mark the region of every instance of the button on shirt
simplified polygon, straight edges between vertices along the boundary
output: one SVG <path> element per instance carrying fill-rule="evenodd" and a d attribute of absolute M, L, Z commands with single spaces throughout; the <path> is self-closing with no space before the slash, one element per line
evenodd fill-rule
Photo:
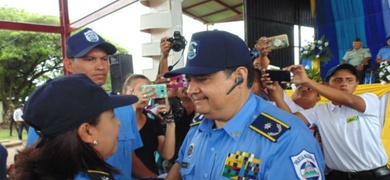
<path fill-rule="evenodd" d="M 379 116 L 379 100 L 376 95 L 370 93 L 367 93 L 359 95 L 366 102 L 366 108 L 365 112 L 360 112 L 354 109 L 344 106 L 336 106 L 331 103 L 320 104 L 311 109 L 299 112 L 312 124 L 316 124 L 321 135 L 326 163 L 329 168 L 345 172 L 352 172 L 365 171 L 381 167 L 387 164 L 388 159 L 381 141 L 382 124 L 380 123 Z"/>
<path fill-rule="evenodd" d="M 314 167 L 318 173 L 318 177 L 313 179 L 323 179 L 324 162 L 321 150 L 313 136 L 301 120 L 294 116 L 283 111 L 253 94 L 251 94 L 248 100 L 238 113 L 231 119 L 222 128 L 214 129 L 214 121 L 206 118 L 197 126 L 193 126 L 188 133 L 186 138 L 181 147 L 177 161 L 181 165 L 180 172 L 183 179 L 230 179 L 234 176 L 227 176 L 234 165 L 240 166 L 240 172 L 253 173 L 258 165 L 256 179 L 301 179 L 298 174 L 302 174 L 302 163 L 305 156 L 301 154 L 304 153 L 310 156 L 315 163 Z M 250 124 L 258 117 L 261 112 L 267 113 L 292 127 L 279 137 L 276 142 L 273 142 L 261 134 L 249 128 Z M 231 163 L 227 162 L 239 158 L 241 155 L 249 158 L 248 166 Z M 238 178 L 243 176 L 238 175 L 233 178 Z"/>
<path fill-rule="evenodd" d="M 381 48 L 378 53 L 377 56 L 378 57 L 379 57 L 383 60 L 390 60 L 390 47 L 388 46 L 384 46 L 386 47 Z"/>
<path fill-rule="evenodd" d="M 350 64 L 354 66 L 358 66 L 364 59 L 371 56 L 370 50 L 367 48 L 361 48 L 357 50 L 355 50 L 355 49 L 347 51 L 343 58 L 343 60 L 346 60 L 348 64 Z"/>

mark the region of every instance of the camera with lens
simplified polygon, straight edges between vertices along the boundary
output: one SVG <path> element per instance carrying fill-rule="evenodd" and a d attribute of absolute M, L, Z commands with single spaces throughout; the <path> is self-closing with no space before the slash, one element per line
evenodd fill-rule
<path fill-rule="evenodd" d="M 171 44 L 171 49 L 176 52 L 178 52 L 185 48 L 186 44 L 186 40 L 185 37 L 180 34 L 180 31 L 174 31 L 173 37 L 168 38 L 167 41 L 169 41 Z"/>

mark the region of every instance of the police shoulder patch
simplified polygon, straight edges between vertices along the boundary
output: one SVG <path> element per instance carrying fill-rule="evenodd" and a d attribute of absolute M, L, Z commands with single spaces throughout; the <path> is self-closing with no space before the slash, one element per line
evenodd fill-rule
<path fill-rule="evenodd" d="M 276 142 L 279 137 L 288 130 L 290 129 L 290 126 L 289 126 L 280 120 L 266 113 L 262 112 L 252 123 L 250 126 L 250 128 L 264 136 L 273 142 Z"/>
<path fill-rule="evenodd" d="M 190 125 L 191 126 L 199 125 L 205 117 L 203 114 L 195 114 L 195 115 Z"/>
<path fill-rule="evenodd" d="M 114 180 L 114 177 L 110 174 L 106 172 L 98 170 L 88 170 L 87 173 L 88 177 L 92 179 L 93 180 Z"/>
<path fill-rule="evenodd" d="M 314 154 L 309 152 L 303 149 L 300 153 L 295 156 L 291 156 L 291 160 L 294 166 L 296 174 L 297 175 L 299 179 L 305 179 L 318 180 L 322 179 L 321 171 L 315 156 Z"/>

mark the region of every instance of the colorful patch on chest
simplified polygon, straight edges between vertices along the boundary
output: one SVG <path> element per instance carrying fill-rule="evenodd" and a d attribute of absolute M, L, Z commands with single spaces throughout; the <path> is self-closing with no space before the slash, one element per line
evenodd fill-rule
<path fill-rule="evenodd" d="M 349 123 L 359 120 L 359 116 L 355 115 L 357 116 L 354 116 L 347 118 L 346 122 Z"/>
<path fill-rule="evenodd" d="M 231 178 L 232 179 L 257 179 L 257 178 L 259 171 L 261 160 L 254 157 L 256 155 L 246 152 L 237 151 L 235 154 L 231 153 L 228 154 L 228 156 L 225 161 L 224 169 L 222 175 L 222 176 Z"/>

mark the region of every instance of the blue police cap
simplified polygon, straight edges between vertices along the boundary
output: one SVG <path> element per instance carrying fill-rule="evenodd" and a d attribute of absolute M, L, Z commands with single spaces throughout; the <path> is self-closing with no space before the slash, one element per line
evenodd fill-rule
<path fill-rule="evenodd" d="M 91 29 L 87 28 L 67 38 L 67 43 L 66 52 L 67 58 L 75 58 L 82 57 L 94 48 L 97 47 L 101 48 L 106 51 L 107 54 L 110 55 L 114 54 L 117 50 L 115 46 L 110 43 L 107 42 L 95 32 Z"/>
<path fill-rule="evenodd" d="M 120 95 L 110 96 L 99 86 L 91 80 L 84 74 L 71 74 L 48 81 L 33 92 L 25 104 L 23 119 L 33 127 L 38 130 L 46 137 L 52 138 L 71 130 L 75 129 L 83 123 L 91 121 L 105 111 L 137 102 L 138 98 L 132 95 Z"/>
<path fill-rule="evenodd" d="M 163 77 L 170 77 L 181 74 L 192 75 L 201 75 L 210 74 L 228 68 L 238 67 L 239 66 L 252 64 L 249 49 L 244 41 L 238 36 L 225 31 L 212 30 L 214 31 L 206 31 L 200 32 L 193 34 L 190 42 L 188 51 L 187 60 L 185 67 L 181 68 L 165 73 Z"/>

